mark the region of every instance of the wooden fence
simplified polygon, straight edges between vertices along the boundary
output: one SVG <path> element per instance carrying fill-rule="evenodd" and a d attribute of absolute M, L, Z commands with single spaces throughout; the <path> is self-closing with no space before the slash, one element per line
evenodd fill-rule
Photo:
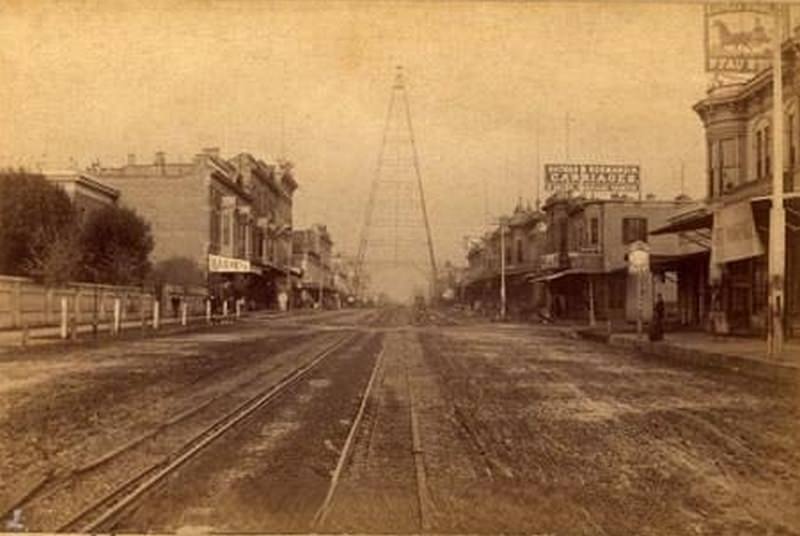
<path fill-rule="evenodd" d="M 53 326 L 59 325 L 61 314 L 61 300 L 66 297 L 70 316 L 76 324 L 106 323 L 111 321 L 113 317 L 114 300 L 119 298 L 121 305 L 121 321 L 127 321 L 152 318 L 154 295 L 148 290 L 138 287 L 130 287 L 85 283 L 74 283 L 58 288 L 45 287 L 28 278 L 0 275 L 0 329 L 11 329 L 24 327 Z M 196 288 L 185 294 L 182 290 L 166 288 L 164 294 L 161 317 L 166 317 L 174 314 L 170 296 L 178 296 L 188 305 L 188 315 L 203 315 L 205 308 L 205 289 Z"/>

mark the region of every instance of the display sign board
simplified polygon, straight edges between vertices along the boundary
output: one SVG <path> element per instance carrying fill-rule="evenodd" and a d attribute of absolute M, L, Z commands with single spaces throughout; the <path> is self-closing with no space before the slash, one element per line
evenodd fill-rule
<path fill-rule="evenodd" d="M 762 255 L 766 252 L 756 229 L 751 206 L 749 199 L 726 206 L 718 208 L 714 211 L 712 235 L 711 264 L 722 264 L 734 261 Z"/>
<path fill-rule="evenodd" d="M 755 73 L 770 66 L 772 38 L 775 28 L 775 8 L 768 3 L 710 3 L 705 7 L 705 36 L 706 70 L 715 73 Z"/>
<path fill-rule="evenodd" d="M 580 193 L 595 192 L 626 193 L 638 193 L 640 189 L 640 167 L 636 165 L 605 165 L 583 164 L 545 164 L 545 190 L 550 191 L 576 192 Z"/>
<path fill-rule="evenodd" d="M 255 271 L 248 260 L 227 257 L 216 255 L 209 255 L 209 271 L 216 273 L 220 272 L 237 273 L 249 273 Z"/>
<path fill-rule="evenodd" d="M 627 258 L 630 273 L 645 273 L 649 271 L 650 263 L 649 246 L 644 242 L 640 241 L 636 241 L 630 244 Z"/>

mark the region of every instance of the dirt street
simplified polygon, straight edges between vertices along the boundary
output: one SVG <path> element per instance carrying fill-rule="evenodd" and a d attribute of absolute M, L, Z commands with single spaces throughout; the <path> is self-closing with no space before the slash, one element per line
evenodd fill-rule
<path fill-rule="evenodd" d="M 208 407 L 209 411 L 155 436 L 115 469 L 112 463 L 81 486 L 48 489 L 39 507 L 25 507 L 26 529 L 52 529 L 75 508 L 116 484 L 119 474 L 152 462 L 253 391 L 269 388 L 305 359 L 336 341 L 350 340 L 273 402 L 254 413 L 173 474 L 123 516 L 116 528 L 122 531 L 202 531 L 415 533 L 682 534 L 800 534 L 800 402 L 796 388 L 658 361 L 596 343 L 567 339 L 548 327 L 477 322 L 436 312 L 421 320 L 403 309 L 295 314 L 280 318 L 254 318 L 204 332 L 113 344 L 99 348 L 5 358 L 0 364 L 0 477 L 14 495 L 32 487 L 50 472 L 61 476 L 188 409 Z M 313 523 L 328 496 L 325 522 Z M 61 498 L 76 493 L 75 503 Z"/>

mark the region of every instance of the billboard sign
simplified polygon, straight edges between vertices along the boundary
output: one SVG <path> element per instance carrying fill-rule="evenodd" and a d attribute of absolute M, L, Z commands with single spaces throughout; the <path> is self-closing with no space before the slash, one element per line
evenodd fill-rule
<path fill-rule="evenodd" d="M 623 193 L 638 193 L 640 189 L 640 167 L 636 165 L 603 165 L 581 164 L 546 164 L 545 169 L 545 191 L 563 192 L 572 191 L 581 193 L 594 192 Z"/>
<path fill-rule="evenodd" d="M 717 73 L 735 73 L 744 74 L 758 72 L 770 66 L 772 39 L 774 34 L 776 17 L 772 5 L 764 3 L 712 3 L 705 6 L 705 35 L 706 71 Z"/>

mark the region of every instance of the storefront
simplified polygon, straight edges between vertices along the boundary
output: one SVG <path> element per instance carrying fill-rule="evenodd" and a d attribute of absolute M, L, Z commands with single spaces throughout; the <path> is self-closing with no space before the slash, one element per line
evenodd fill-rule
<path fill-rule="evenodd" d="M 229 309 L 238 299 L 243 299 L 249 308 L 255 308 L 259 302 L 261 287 L 263 283 L 263 272 L 261 268 L 256 266 L 247 260 L 217 255 L 208 255 L 208 281 L 209 293 L 212 303 L 212 307 L 215 311 L 221 311 L 224 303 L 228 303 Z"/>

